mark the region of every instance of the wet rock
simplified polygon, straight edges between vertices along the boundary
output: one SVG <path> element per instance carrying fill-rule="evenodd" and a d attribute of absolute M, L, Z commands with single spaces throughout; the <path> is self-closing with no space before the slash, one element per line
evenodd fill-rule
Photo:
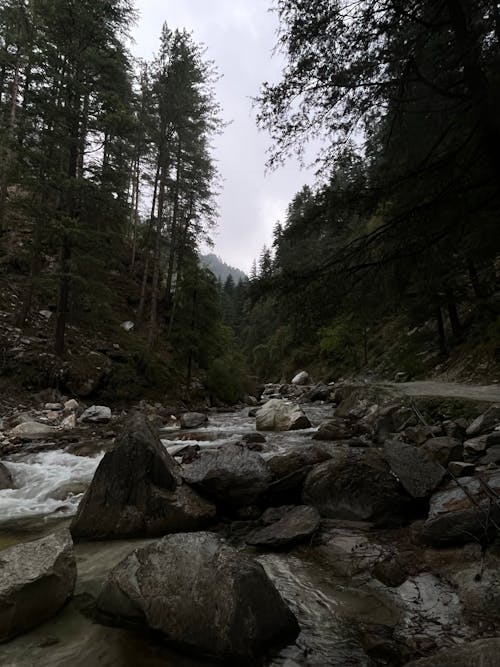
<path fill-rule="evenodd" d="M 297 622 L 261 566 L 248 556 L 227 545 L 218 537 L 209 533 L 171 535 L 132 553 L 111 572 L 97 601 L 97 606 L 102 618 L 114 624 L 122 624 L 149 628 L 162 634 L 167 641 L 182 649 L 227 660 L 255 660 L 271 646 L 283 644 L 293 640 L 299 630 Z"/>
<path fill-rule="evenodd" d="M 338 576 L 349 577 L 357 576 L 371 571 L 375 564 L 386 555 L 387 548 L 369 539 L 367 535 L 354 530 L 336 529 L 326 543 L 315 549 L 328 563 L 330 569 Z"/>
<path fill-rule="evenodd" d="M 423 534 L 425 539 L 434 544 L 459 544 L 474 541 L 478 538 L 484 539 L 487 520 L 488 516 L 496 521 L 500 521 L 500 508 L 494 505 L 490 506 L 490 498 L 488 489 L 482 484 L 479 478 L 461 478 L 460 483 L 464 491 L 454 481 L 446 488 L 435 493 L 431 498 L 429 514 L 423 528 Z M 496 472 L 484 478 L 487 484 L 497 495 L 500 491 L 500 472 Z M 487 528 L 492 528 L 491 523 Z"/>
<path fill-rule="evenodd" d="M 52 498 L 63 501 L 73 496 L 82 494 L 86 492 L 88 485 L 83 483 L 76 482 L 72 483 L 67 483 L 60 487 L 54 492 L 51 495 Z"/>
<path fill-rule="evenodd" d="M 256 414 L 256 426 L 257 430 L 268 431 L 282 431 L 295 430 L 309 428 L 312 424 L 299 406 L 280 399 L 271 399 L 260 408 Z"/>
<path fill-rule="evenodd" d="M 197 460 L 183 468 L 183 476 L 187 483 L 193 486 L 205 495 L 213 499 L 223 507 L 237 508 L 255 504 L 268 487 L 271 480 L 271 474 L 263 458 L 257 453 L 236 445 L 227 445 L 211 451 L 203 451 Z"/>
<path fill-rule="evenodd" d="M 17 545 L 0 551 L 0 642 L 7 641 L 31 628 L 40 624 L 55 614 L 73 594 L 76 578 L 76 566 L 71 537 L 68 531 L 64 530 L 31 542 Z"/>
<path fill-rule="evenodd" d="M 456 478 L 466 477 L 474 475 L 475 469 L 474 464 L 462 462 L 463 461 L 451 461 L 448 465 L 448 469 Z"/>
<path fill-rule="evenodd" d="M 328 441 L 347 440 L 354 436 L 354 432 L 351 426 L 343 420 L 330 420 L 332 421 L 325 422 L 320 425 L 317 431 L 313 436 L 313 440 L 324 440 Z"/>
<path fill-rule="evenodd" d="M 292 546 L 309 539 L 317 530 L 320 524 L 320 515 L 316 509 L 308 506 L 300 506 L 292 509 L 285 513 L 277 522 L 252 532 L 246 540 L 247 544 L 263 548 L 276 549 L 281 549 Z"/>
<path fill-rule="evenodd" d="M 477 437 L 466 440 L 463 445 L 464 449 L 464 456 L 468 458 L 473 460 L 486 451 L 488 444 L 488 435 L 483 435 Z"/>
<path fill-rule="evenodd" d="M 470 438 L 477 436 L 492 430 L 500 423 L 500 404 L 494 404 L 487 411 L 476 418 L 469 426 L 466 431 L 467 437 Z"/>
<path fill-rule="evenodd" d="M 391 555 L 377 562 L 372 571 L 372 576 L 385 585 L 392 588 L 397 587 L 404 583 L 408 577 L 408 573 L 402 564 L 396 556 Z"/>
<path fill-rule="evenodd" d="M 63 410 L 63 405 L 60 403 L 45 403 L 44 407 L 44 411 L 45 410 L 52 412 L 58 412 L 62 410 Z"/>
<path fill-rule="evenodd" d="M 496 446 L 500 446 L 500 430 L 495 430 L 495 431 L 487 435 L 486 440 L 486 447 L 488 448 Z"/>
<path fill-rule="evenodd" d="M 179 467 L 165 450 L 157 436 L 153 432 L 144 416 L 137 414 L 132 417 L 112 450 L 107 452 L 99 464 L 91 484 L 80 504 L 70 528 L 74 537 L 86 539 L 101 539 L 131 536 L 157 536 L 172 532 L 196 530 L 206 526 L 215 517 L 215 508 L 189 488 L 180 485 Z"/>
<path fill-rule="evenodd" d="M 496 445 L 498 446 L 493 446 L 488 448 L 485 455 L 481 458 L 480 462 L 483 466 L 490 463 L 499 464 L 500 462 L 500 445 Z"/>
<path fill-rule="evenodd" d="M 453 665 L 453 667 L 497 667 L 499 663 L 500 643 L 500 638 L 494 637 L 495 638 L 482 639 L 470 642 L 458 647 L 444 649 L 429 657 L 411 661 L 406 663 L 406 667 L 444 667 L 447 665 Z"/>
<path fill-rule="evenodd" d="M 301 371 L 295 375 L 291 381 L 292 385 L 307 385 L 312 383 L 311 378 L 308 372 L 304 371 Z"/>
<path fill-rule="evenodd" d="M 262 514 L 260 518 L 261 522 L 265 525 L 269 525 L 275 523 L 279 521 L 290 511 L 296 507 L 293 505 L 285 505 L 278 507 L 271 507 L 265 510 Z"/>
<path fill-rule="evenodd" d="M 456 439 L 462 442 L 465 440 L 466 434 L 467 423 L 464 419 L 459 419 L 455 421 L 451 420 L 447 420 L 443 422 L 442 426 L 446 436 Z"/>
<path fill-rule="evenodd" d="M 11 430 L 9 434 L 12 437 L 20 438 L 26 440 L 49 438 L 57 432 L 57 428 L 49 425 L 33 421 L 28 421 L 20 424 Z"/>
<path fill-rule="evenodd" d="M 80 417 L 79 420 L 82 423 L 106 423 L 110 421 L 112 416 L 111 409 L 106 406 L 93 405 L 85 410 Z"/>
<path fill-rule="evenodd" d="M 61 425 L 61 427 L 68 430 L 73 429 L 75 428 L 77 424 L 76 415 L 74 414 L 69 414 L 62 420 Z"/>
<path fill-rule="evenodd" d="M 262 444 L 266 443 L 266 439 L 264 435 L 260 433 L 256 432 L 250 432 L 252 433 L 247 433 L 243 435 L 241 439 L 243 443 L 248 444 Z"/>
<path fill-rule="evenodd" d="M 321 464 L 312 469 L 305 480 L 302 498 L 304 503 L 317 507 L 322 517 L 352 520 L 371 521 L 379 525 L 390 525 L 399 523 L 407 512 L 410 499 L 389 469 L 381 454 L 375 450 L 352 450 L 343 453 L 334 459 Z"/>
<path fill-rule="evenodd" d="M 4 464 L 0 462 L 0 490 L 7 489 L 11 489 L 15 488 L 12 476 L 8 468 Z"/>
<path fill-rule="evenodd" d="M 284 453 L 275 455 L 267 460 L 267 464 L 272 476 L 272 481 L 265 495 L 265 501 L 272 505 L 281 505 L 291 503 L 295 504 L 300 502 L 301 493 L 305 478 L 314 466 L 331 458 L 330 454 L 324 451 L 322 447 L 313 445 L 292 449 Z"/>
<path fill-rule="evenodd" d="M 331 387 L 320 383 L 307 392 L 304 397 L 312 402 L 321 401 L 326 401 L 330 400 L 331 392 Z"/>
<path fill-rule="evenodd" d="M 447 466 L 450 461 L 459 461 L 463 456 L 463 447 L 461 441 L 447 436 L 443 436 L 441 437 L 431 438 L 422 445 L 422 449 L 429 457 L 443 466 Z"/>
<path fill-rule="evenodd" d="M 204 425 L 208 421 L 208 417 L 203 413 L 193 412 L 189 412 L 181 415 L 180 420 L 180 424 L 181 428 L 197 428 Z"/>
<path fill-rule="evenodd" d="M 74 399 L 70 399 L 64 403 L 64 411 L 67 412 L 75 412 L 77 411 L 79 407 L 79 402 Z"/>
<path fill-rule="evenodd" d="M 420 448 L 395 440 L 386 440 L 384 447 L 384 453 L 391 470 L 409 494 L 415 498 L 425 498 L 431 494 L 441 482 L 446 472 L 443 467 L 428 457 Z"/>

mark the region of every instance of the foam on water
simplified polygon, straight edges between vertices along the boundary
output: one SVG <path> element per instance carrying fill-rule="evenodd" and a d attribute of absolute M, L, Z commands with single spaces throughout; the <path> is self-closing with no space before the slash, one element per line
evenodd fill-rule
<path fill-rule="evenodd" d="M 59 515 L 70 516 L 75 513 L 83 492 L 70 493 L 62 500 L 59 492 L 66 487 L 69 491 L 72 485 L 85 486 L 89 485 L 99 462 L 104 454 L 93 457 L 79 457 L 60 450 L 55 450 L 31 455 L 21 462 L 4 462 L 12 476 L 16 488 L 12 489 L 0 490 L 0 523 L 4 524 L 13 520 L 47 516 L 57 511 Z"/>

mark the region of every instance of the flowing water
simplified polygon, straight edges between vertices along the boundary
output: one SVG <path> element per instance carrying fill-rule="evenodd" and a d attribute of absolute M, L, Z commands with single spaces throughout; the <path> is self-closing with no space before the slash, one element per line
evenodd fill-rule
<path fill-rule="evenodd" d="M 357 622 L 374 622 L 391 628 L 398 623 L 400 611 L 374 592 L 351 587 L 346 581 L 333 577 L 327 565 L 319 560 L 312 549 L 298 548 L 289 553 L 258 555 L 259 560 L 298 618 L 302 630 L 296 642 L 267 661 L 267 665 L 289 667 L 367 666 L 372 664 L 363 651 L 358 639 Z M 173 653 L 161 645 L 128 631 L 94 624 L 85 612 L 89 597 L 97 595 L 108 571 L 133 549 L 147 542 L 141 539 L 120 542 L 83 543 L 75 546 L 79 576 L 74 600 L 54 618 L 36 629 L 0 647 L 0 665 L 7 667 L 100 667 L 127 667 L 152 666 L 201 667 L 208 663 Z M 93 457 L 75 456 L 59 450 L 36 453 L 6 462 L 16 484 L 17 489 L 0 491 L 0 548 L 39 536 L 69 522 L 102 457 L 102 453 Z M 181 445 L 196 444 L 202 447 L 216 447 L 239 440 L 242 435 L 255 431 L 255 420 L 248 417 L 246 409 L 238 413 L 213 414 L 207 426 L 186 432 L 174 427 L 162 429 L 160 436 L 165 447 L 174 453 Z M 313 405 L 305 408 L 314 428 L 301 431 L 266 434 L 265 457 L 310 442 L 312 433 L 321 421 L 331 416 L 332 408 L 328 405 Z"/>

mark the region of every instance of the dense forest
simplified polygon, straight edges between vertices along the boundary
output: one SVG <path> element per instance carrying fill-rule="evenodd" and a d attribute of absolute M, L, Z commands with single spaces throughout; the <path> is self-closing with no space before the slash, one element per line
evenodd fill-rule
<path fill-rule="evenodd" d="M 444 367 L 455 353 L 469 358 L 469 371 L 498 368 L 500 331 L 499 280 L 500 109 L 499 104 L 500 11 L 497 3 L 486 0 L 343 2 L 280 0 L 276 3 L 281 25 L 278 46 L 287 60 L 280 83 L 264 85 L 257 101 L 260 126 L 270 131 L 275 143 L 268 161 L 273 168 L 294 154 L 301 160 L 311 137 L 322 139 L 323 150 L 317 159 L 320 186 L 299 191 L 290 204 L 285 220 L 275 228 L 273 248 L 264 248 L 250 283 L 246 344 L 258 372 L 279 377 L 304 364 L 330 370 L 333 374 L 364 369 L 398 370 L 411 377 Z"/>
<path fill-rule="evenodd" d="M 286 59 L 281 82 L 264 85 L 255 101 L 259 126 L 270 132 L 274 142 L 268 165 L 275 169 L 286 159 L 304 159 L 309 139 L 319 139 L 323 148 L 317 158 L 318 184 L 298 192 L 275 229 L 272 248 L 264 247 L 247 280 L 229 274 L 221 283 L 199 260 L 217 218 L 216 196 L 222 183 L 212 153 L 212 139 L 225 128 L 213 88 L 219 72 L 190 33 L 162 26 L 156 55 L 149 63 L 132 59 L 127 46 L 136 11 L 129 0 L 5 0 L 0 6 L 0 272 L 3 310 L 14 306 L 16 328 L 27 336 L 37 330 L 41 311 L 50 318 L 41 345 L 50 358 L 48 379 L 61 381 L 63 364 L 76 357 L 78 331 L 108 339 L 122 320 L 132 320 L 134 333 L 119 340 L 126 352 L 109 382 L 109 392 L 133 386 L 138 390 L 180 383 L 189 391 L 199 378 L 212 395 L 233 401 L 246 391 L 246 378 L 279 379 L 304 365 L 330 377 L 371 369 L 381 373 L 398 370 L 412 378 L 442 368 L 458 349 L 485 372 L 498 363 L 499 316 L 498 281 L 500 157 L 499 69 L 500 9 L 492 0 L 432 0 L 360 2 L 277 0 L 280 27 L 278 46 Z M 4 340 L 3 373 L 19 373 Z"/>

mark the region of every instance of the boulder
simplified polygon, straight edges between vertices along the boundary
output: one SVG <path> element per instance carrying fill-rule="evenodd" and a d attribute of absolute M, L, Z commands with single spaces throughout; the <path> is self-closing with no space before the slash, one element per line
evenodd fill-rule
<path fill-rule="evenodd" d="M 466 431 L 467 437 L 472 438 L 492 430 L 494 429 L 496 425 L 500 424 L 500 404 L 494 404 L 487 411 L 476 418 L 469 426 Z"/>
<path fill-rule="evenodd" d="M 179 467 L 162 445 L 143 415 L 136 414 L 130 420 L 112 450 L 107 452 L 99 464 L 91 484 L 81 502 L 71 525 L 71 532 L 75 538 L 100 539 L 163 535 L 167 533 L 196 530 L 205 526 L 215 517 L 215 508 L 189 488 L 181 485 Z"/>
<path fill-rule="evenodd" d="M 497 667 L 499 663 L 500 643 L 500 638 L 496 637 L 493 638 L 481 639 L 474 641 L 469 641 L 465 644 L 457 647 L 448 647 L 438 652 L 432 656 L 411 661 L 406 663 L 406 667 L 444 667 L 448 665 L 453 665 L 453 667 Z"/>
<path fill-rule="evenodd" d="M 276 549 L 283 549 L 304 541 L 310 539 L 320 526 L 320 517 L 319 513 L 315 508 L 306 506 L 299 506 L 288 511 L 276 522 L 263 528 L 253 531 L 246 540 L 247 544 L 263 548 Z"/>
<path fill-rule="evenodd" d="M 189 412 L 181 415 L 180 420 L 180 424 L 181 428 L 188 428 L 186 429 L 197 428 L 202 426 L 209 420 L 205 414 L 196 412 Z"/>
<path fill-rule="evenodd" d="M 214 500 L 223 507 L 235 509 L 256 503 L 269 486 L 271 479 L 271 474 L 263 458 L 257 453 L 237 445 L 230 444 L 213 450 L 201 452 L 199 458 L 183 468 L 183 476 L 186 482 L 208 497 Z"/>
<path fill-rule="evenodd" d="M 291 381 L 292 385 L 307 385 L 312 383 L 311 378 L 308 372 L 304 371 L 301 371 L 295 375 Z"/>
<path fill-rule="evenodd" d="M 434 544 L 443 545 L 454 543 L 465 543 L 474 541 L 478 538 L 484 538 L 485 530 L 489 530 L 493 527 L 488 521 L 488 517 L 498 522 L 500 521 L 500 508 L 494 504 L 490 505 L 490 493 L 480 479 L 473 477 L 468 477 L 460 479 L 460 486 L 454 481 L 448 487 L 435 493 L 431 498 L 429 514 L 423 528 L 423 535 L 425 539 Z M 500 470 L 485 478 L 485 482 L 492 490 L 493 494 L 498 494 L 500 490 Z"/>
<path fill-rule="evenodd" d="M 402 485 L 413 498 L 425 498 L 433 492 L 441 482 L 446 472 L 444 468 L 426 455 L 420 448 L 395 440 L 387 440 L 384 444 L 384 453 L 391 470 L 400 481 Z"/>
<path fill-rule="evenodd" d="M 4 642 L 42 623 L 56 613 L 72 595 L 76 580 L 76 566 L 71 537 L 67 530 L 63 530 L 34 541 L 21 544 L 0 551 L 0 642 Z"/>
<path fill-rule="evenodd" d="M 332 420 L 327 422 L 323 422 L 313 436 L 313 440 L 324 440 L 328 441 L 345 440 L 352 438 L 354 434 L 352 427 L 346 422 L 342 420 Z"/>
<path fill-rule="evenodd" d="M 112 413 L 110 408 L 106 406 L 93 405 L 85 410 L 80 417 L 79 420 L 82 423 L 106 423 L 110 421 Z"/>
<path fill-rule="evenodd" d="M 398 481 L 390 471 L 380 452 L 374 449 L 368 450 L 352 450 L 344 452 L 333 459 L 314 467 L 305 480 L 302 498 L 304 503 L 317 507 L 322 517 L 337 519 L 368 521 L 381 525 L 392 525 L 400 523 L 407 510 L 410 499 Z"/>
<path fill-rule="evenodd" d="M 475 464 L 467 463 L 459 461 L 451 461 L 448 465 L 448 471 L 454 476 L 458 478 L 462 477 L 466 477 L 474 475 L 475 469 Z"/>
<path fill-rule="evenodd" d="M 315 465 L 330 459 L 330 455 L 319 446 L 313 445 L 309 445 L 298 448 L 293 448 L 286 452 L 274 455 L 266 461 L 272 476 L 272 481 L 265 494 L 265 501 L 271 505 L 294 504 L 299 503 L 305 478 Z"/>
<path fill-rule="evenodd" d="M 0 462 L 0 490 L 7 489 L 11 489 L 15 488 L 12 476 L 8 468 L 4 464 Z"/>
<path fill-rule="evenodd" d="M 269 648 L 287 643 L 295 638 L 299 631 L 297 622 L 260 564 L 247 555 L 236 550 L 211 533 L 171 535 L 133 552 L 112 570 L 96 603 L 100 619 L 111 623 L 150 629 L 162 635 L 168 642 L 181 649 L 224 660 L 232 664 L 242 661 L 257 665 L 257 658 Z"/>
<path fill-rule="evenodd" d="M 9 434 L 12 437 L 20 438 L 24 440 L 43 439 L 49 438 L 57 432 L 57 428 L 53 426 L 32 421 L 28 421 L 20 424 L 11 430 Z"/>
<path fill-rule="evenodd" d="M 79 407 L 79 402 L 74 399 L 70 399 L 64 403 L 64 410 L 66 413 L 75 412 L 77 411 Z"/>
<path fill-rule="evenodd" d="M 446 436 L 441 437 L 431 438 L 424 443 L 421 448 L 429 457 L 443 466 L 447 466 L 450 461 L 455 461 L 460 460 L 463 456 L 463 448 L 461 440 Z"/>
<path fill-rule="evenodd" d="M 256 429 L 262 431 L 283 431 L 303 429 L 311 427 L 311 423 L 303 411 L 297 404 L 293 404 L 281 399 L 271 399 L 264 404 L 256 413 Z"/>
<path fill-rule="evenodd" d="M 377 562 L 372 571 L 372 576 L 385 585 L 392 588 L 398 587 L 404 583 L 408 577 L 408 573 L 398 557 L 391 554 Z"/>
<path fill-rule="evenodd" d="M 318 401 L 328 401 L 331 396 L 331 387 L 320 383 L 312 388 L 304 397 L 313 402 Z"/>
<path fill-rule="evenodd" d="M 487 448 L 500 445 L 500 430 L 495 430 L 495 431 L 487 435 L 486 440 L 486 446 Z"/>
<path fill-rule="evenodd" d="M 485 454 L 480 461 L 483 466 L 490 463 L 494 463 L 498 465 L 500 462 L 500 446 L 496 445 L 488 448 Z"/>
<path fill-rule="evenodd" d="M 467 440 L 463 443 L 464 451 L 464 456 L 470 459 L 474 459 L 483 454 L 486 450 L 488 446 L 488 435 L 481 435 Z"/>
<path fill-rule="evenodd" d="M 442 424 L 443 429 L 446 435 L 449 437 L 459 440 L 463 442 L 466 436 L 467 422 L 463 419 L 457 419 L 456 421 L 450 420 L 445 420 Z"/>

